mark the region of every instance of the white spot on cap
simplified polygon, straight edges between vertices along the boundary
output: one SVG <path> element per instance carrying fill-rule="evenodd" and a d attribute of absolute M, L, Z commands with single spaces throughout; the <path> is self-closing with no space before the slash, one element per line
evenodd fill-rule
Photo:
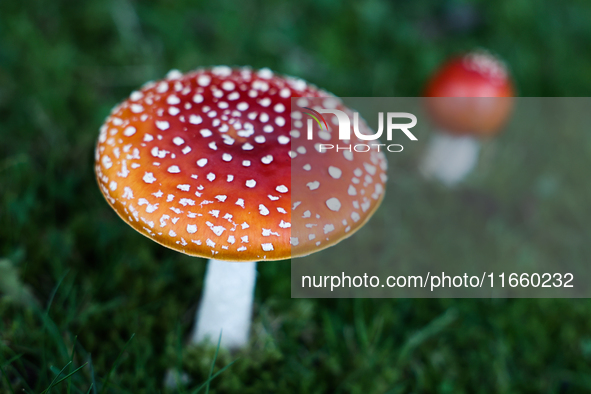
<path fill-rule="evenodd" d="M 136 104 L 132 104 L 130 107 L 132 112 L 135 113 L 140 113 L 144 111 L 144 107 L 142 105 Z"/>
<path fill-rule="evenodd" d="M 177 188 L 183 191 L 189 191 L 190 189 L 190 185 L 186 184 L 181 184 L 177 185 Z"/>
<path fill-rule="evenodd" d="M 176 69 L 172 69 L 167 73 L 166 78 L 170 80 L 174 79 L 178 79 L 182 77 L 182 73 L 178 70 Z"/>
<path fill-rule="evenodd" d="M 190 234 L 194 234 L 197 230 L 197 226 L 193 224 L 188 224 L 187 227 L 187 232 Z"/>
<path fill-rule="evenodd" d="M 197 165 L 200 167 L 204 167 L 207 164 L 208 160 L 207 158 L 202 158 L 197 161 Z"/>
<path fill-rule="evenodd" d="M 281 113 L 285 111 L 285 106 L 283 104 L 279 103 L 275 105 L 273 109 L 274 109 L 275 112 Z"/>
<path fill-rule="evenodd" d="M 222 156 L 222 160 L 228 162 L 232 160 L 232 155 L 227 153 L 224 153 Z"/>
<path fill-rule="evenodd" d="M 308 188 L 311 190 L 317 190 L 320 185 L 321 184 L 317 181 L 315 181 L 307 183 Z"/>
<path fill-rule="evenodd" d="M 323 229 L 324 233 L 325 234 L 326 234 L 334 230 L 335 229 L 334 225 L 330 224 L 326 224 Z"/>
<path fill-rule="evenodd" d="M 272 243 L 265 243 L 261 244 L 263 250 L 266 251 L 270 251 L 274 250 L 273 245 Z"/>
<path fill-rule="evenodd" d="M 262 163 L 266 164 L 270 164 L 273 160 L 273 156 L 271 155 L 266 155 L 261 159 Z"/>
<path fill-rule="evenodd" d="M 107 169 L 111 168 L 112 164 L 112 161 L 109 156 L 106 155 L 102 157 L 101 161 L 104 167 Z"/>
<path fill-rule="evenodd" d="M 243 208 L 245 208 L 244 201 L 242 198 L 239 198 L 236 202 L 235 204 L 242 207 Z"/>
<path fill-rule="evenodd" d="M 242 102 L 238 104 L 236 108 L 240 111 L 244 111 L 248 109 L 249 106 L 248 105 L 246 102 Z"/>
<path fill-rule="evenodd" d="M 200 130 L 200 132 L 202 136 L 207 138 L 208 137 L 212 136 L 213 133 L 209 130 L 207 129 L 204 129 Z"/>
<path fill-rule="evenodd" d="M 215 174 L 210 172 L 210 173 L 207 174 L 207 178 L 210 182 L 214 180 L 215 180 L 216 177 Z"/>
<path fill-rule="evenodd" d="M 197 125 L 198 124 L 202 123 L 202 119 L 201 116 L 197 115 L 190 115 L 189 119 L 189 123 Z"/>
<path fill-rule="evenodd" d="M 219 215 L 220 211 L 218 210 L 213 210 L 209 212 L 212 216 L 217 217 L 215 218 L 219 217 Z"/>
<path fill-rule="evenodd" d="M 211 81 L 211 77 L 208 75 L 200 75 L 197 81 L 200 86 L 207 86 L 209 85 Z"/>
<path fill-rule="evenodd" d="M 226 77 L 232 74 L 232 70 L 230 67 L 226 66 L 216 66 L 212 68 L 212 73 L 215 75 L 222 77 Z"/>
<path fill-rule="evenodd" d="M 261 78 L 265 79 L 269 79 L 273 77 L 273 73 L 270 69 L 265 67 L 265 68 L 260 69 L 257 73 L 257 75 Z"/>
<path fill-rule="evenodd" d="M 333 166 L 329 166 L 328 171 L 331 177 L 335 179 L 339 179 L 341 177 L 342 173 L 342 171 L 338 168 Z"/>
<path fill-rule="evenodd" d="M 233 82 L 229 81 L 226 81 L 222 83 L 222 89 L 230 91 L 235 89 L 235 84 Z"/>
<path fill-rule="evenodd" d="M 189 153 L 192 149 L 188 146 L 186 146 L 182 149 L 182 153 L 185 154 Z"/>
<path fill-rule="evenodd" d="M 202 95 L 200 94 L 196 94 L 193 96 L 193 100 L 195 103 L 199 103 L 203 102 L 204 99 Z"/>
<path fill-rule="evenodd" d="M 279 144 L 280 144 L 284 145 L 289 143 L 290 142 L 290 138 L 282 135 L 283 136 L 279 136 L 278 139 Z"/>
<path fill-rule="evenodd" d="M 265 216 L 269 215 L 269 211 L 267 207 L 266 207 L 262 204 L 260 204 L 259 207 L 259 211 L 261 215 Z"/>
<path fill-rule="evenodd" d="M 183 145 L 185 141 L 180 137 L 174 137 L 173 139 L 173 143 L 178 146 Z"/>
<path fill-rule="evenodd" d="M 180 99 L 175 95 L 174 94 L 169 96 L 168 96 L 167 100 L 166 100 L 169 105 L 175 105 L 180 103 Z"/>
<path fill-rule="evenodd" d="M 367 172 L 372 175 L 375 175 L 376 171 L 376 167 L 367 163 L 364 163 L 364 166 Z"/>
<path fill-rule="evenodd" d="M 323 140 L 328 141 L 331 139 L 331 134 L 325 131 L 319 131 L 318 133 L 318 137 Z"/>
<path fill-rule="evenodd" d="M 341 207 L 341 202 L 336 198 L 335 197 L 328 199 L 326 202 L 327 207 L 332 211 L 336 211 L 335 212 L 339 211 Z"/>
<path fill-rule="evenodd" d="M 169 90 L 167 89 L 169 88 L 168 83 L 163 81 L 164 82 L 161 82 L 157 85 L 156 90 L 159 93 L 164 93 Z"/>
<path fill-rule="evenodd" d="M 123 134 L 128 137 L 131 136 L 136 133 L 136 128 L 132 126 L 128 126 L 124 131 Z"/>
<path fill-rule="evenodd" d="M 163 131 L 169 129 L 170 125 L 168 121 L 156 121 L 156 125 L 158 129 L 163 130 Z"/>
<path fill-rule="evenodd" d="M 357 191 L 355 187 L 353 185 L 349 185 L 348 192 L 348 194 L 352 196 L 357 195 Z"/>
<path fill-rule="evenodd" d="M 183 198 L 182 197 L 179 201 L 180 204 L 184 206 L 191 205 L 189 206 L 193 206 L 195 205 L 195 201 L 191 199 Z"/>
<path fill-rule="evenodd" d="M 175 165 L 168 167 L 168 172 L 171 173 L 179 173 L 181 172 L 179 167 Z"/>
<path fill-rule="evenodd" d="M 143 177 L 143 181 L 150 184 L 157 180 L 156 179 L 151 172 L 146 172 Z"/>
<path fill-rule="evenodd" d="M 280 185 L 276 187 L 276 191 L 280 192 L 281 193 L 287 193 L 289 189 L 284 185 Z"/>
<path fill-rule="evenodd" d="M 360 220 L 360 216 L 357 212 L 353 212 L 351 215 L 352 220 L 355 222 L 356 222 Z"/>
<path fill-rule="evenodd" d="M 132 189 L 129 187 L 125 187 L 124 189 L 124 193 L 122 197 L 128 199 L 133 199 L 134 197 Z"/>
<path fill-rule="evenodd" d="M 290 244 L 294 246 L 297 246 L 299 243 L 299 241 L 297 237 L 290 237 Z"/>
<path fill-rule="evenodd" d="M 253 179 L 251 179 L 246 181 L 246 186 L 250 188 L 254 188 L 256 184 L 256 181 Z"/>

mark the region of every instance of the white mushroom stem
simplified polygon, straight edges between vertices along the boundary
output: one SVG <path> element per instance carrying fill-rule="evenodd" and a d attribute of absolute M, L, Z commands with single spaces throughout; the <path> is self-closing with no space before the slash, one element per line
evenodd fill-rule
<path fill-rule="evenodd" d="M 436 132 L 429 142 L 425 153 L 421 160 L 419 168 L 422 174 L 427 178 L 434 178 L 440 181 L 447 186 L 452 186 L 462 181 L 473 169 L 477 165 L 480 147 L 480 143 L 476 138 L 469 136 L 454 136 L 447 133 Z"/>
<path fill-rule="evenodd" d="M 208 261 L 205 277 L 205 281 L 200 306 L 197 313 L 195 327 L 192 339 L 194 343 L 206 341 L 216 345 L 222 331 L 221 347 L 232 349 L 244 347 L 248 342 L 252 316 L 252 309 L 256 279 L 256 262 L 242 262 L 238 263 L 213 260 Z"/>

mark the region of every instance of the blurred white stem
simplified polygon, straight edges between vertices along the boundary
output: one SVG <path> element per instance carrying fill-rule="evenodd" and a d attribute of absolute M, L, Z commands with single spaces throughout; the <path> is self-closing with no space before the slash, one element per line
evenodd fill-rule
<path fill-rule="evenodd" d="M 476 165 L 479 156 L 480 144 L 478 140 L 469 136 L 455 136 L 445 133 L 437 132 L 431 139 L 428 144 L 426 151 L 420 163 L 420 172 L 427 178 L 433 178 L 437 179 L 447 186 L 452 186 L 463 180 L 473 169 Z"/>
<path fill-rule="evenodd" d="M 221 346 L 228 349 L 243 348 L 248 342 L 252 316 L 252 308 L 256 278 L 256 262 L 238 263 L 213 260 L 208 261 L 205 277 L 205 281 L 200 306 L 197 313 L 196 322 L 192 340 L 195 343 L 206 340 L 216 345 L 221 331 L 222 333 Z"/>

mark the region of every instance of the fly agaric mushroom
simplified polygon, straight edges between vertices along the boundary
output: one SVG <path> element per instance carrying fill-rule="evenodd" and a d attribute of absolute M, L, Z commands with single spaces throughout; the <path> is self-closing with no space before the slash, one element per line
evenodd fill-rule
<path fill-rule="evenodd" d="M 471 171 L 477 162 L 480 146 L 479 139 L 493 136 L 499 131 L 508 118 L 512 108 L 514 91 L 509 73 L 504 63 L 486 51 L 475 51 L 460 57 L 454 58 L 442 66 L 429 82 L 426 91 L 426 109 L 433 122 L 441 130 L 430 141 L 420 166 L 421 172 L 427 177 L 433 177 L 450 186 L 459 182 Z"/>
<path fill-rule="evenodd" d="M 257 71 L 219 66 L 183 74 L 172 70 L 164 80 L 149 83 L 113 109 L 101 128 L 96 153 L 95 171 L 100 188 L 107 201 L 122 219 L 143 235 L 167 247 L 189 255 L 209 258 L 203 294 L 192 339 L 196 343 L 205 339 L 216 340 L 223 328 L 222 347 L 231 348 L 243 347 L 248 339 L 256 274 L 256 260 L 280 260 L 305 255 L 332 245 L 359 229 L 377 208 L 384 195 L 386 161 L 382 152 L 319 152 L 317 141 L 306 139 L 302 121 L 289 119 L 303 116 L 300 112 L 290 113 L 291 97 L 330 98 L 333 106 L 346 110 L 339 100 L 299 79 L 274 75 L 268 68 Z M 323 142 L 338 141 L 337 134 L 324 129 Z M 292 210 L 304 218 L 301 226 L 292 226 Z M 303 225 L 314 220 L 313 228 Z M 369 130 L 362 121 L 361 130 Z"/>

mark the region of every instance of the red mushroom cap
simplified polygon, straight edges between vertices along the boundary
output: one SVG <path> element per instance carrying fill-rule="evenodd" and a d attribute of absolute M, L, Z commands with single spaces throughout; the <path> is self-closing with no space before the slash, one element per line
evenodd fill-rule
<path fill-rule="evenodd" d="M 435 74 L 428 83 L 425 96 L 430 98 L 443 97 L 459 99 L 427 99 L 427 108 L 432 118 L 437 125 L 450 133 L 459 134 L 491 135 L 498 131 L 507 119 L 511 111 L 514 93 L 513 87 L 509 73 L 504 63 L 486 51 L 476 51 L 452 59 L 443 65 Z"/>
<path fill-rule="evenodd" d="M 291 128 L 291 97 L 334 97 L 299 79 L 274 75 L 268 68 L 257 71 L 219 66 L 183 74 L 173 70 L 165 80 L 149 83 L 113 109 L 101 128 L 96 151 L 95 171 L 101 191 L 116 213 L 137 231 L 165 246 L 190 255 L 233 261 L 277 260 L 304 255 L 331 245 L 354 232 L 369 218 L 382 199 L 386 165 L 383 155 L 370 152 L 365 155 L 355 154 L 355 162 L 341 152 L 331 166 L 322 161 L 332 155 L 315 150 L 314 142 L 300 137 L 305 132 Z M 324 236 L 322 244 L 307 238 L 300 241 L 292 233 L 292 209 L 317 204 L 311 199 L 319 199 L 323 205 L 322 220 L 331 220 L 321 227 Z M 319 192 L 305 194 L 306 200 L 292 203 L 292 189 L 305 189 L 305 173 L 324 177 L 329 188 L 320 188 L 331 194 L 321 201 Z M 358 186 L 359 192 L 369 194 L 356 199 L 357 214 L 334 200 L 343 194 L 343 205 L 351 196 L 350 181 L 362 168 L 376 178 L 360 177 L 363 187 Z M 314 168 L 292 166 L 298 157 Z M 293 144 L 298 137 L 302 143 Z"/>

